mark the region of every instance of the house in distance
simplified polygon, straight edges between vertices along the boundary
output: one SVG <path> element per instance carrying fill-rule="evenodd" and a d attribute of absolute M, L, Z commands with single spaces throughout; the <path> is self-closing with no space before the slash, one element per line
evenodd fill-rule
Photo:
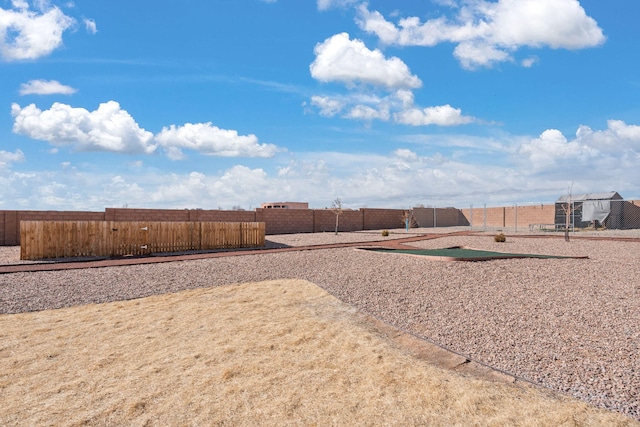
<path fill-rule="evenodd" d="M 262 203 L 260 207 L 264 209 L 308 209 L 308 202 L 272 202 L 270 203 Z"/>

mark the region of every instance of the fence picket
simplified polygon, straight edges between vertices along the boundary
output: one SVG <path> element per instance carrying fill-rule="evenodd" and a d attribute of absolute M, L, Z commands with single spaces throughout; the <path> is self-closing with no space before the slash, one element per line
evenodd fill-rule
<path fill-rule="evenodd" d="M 265 222 L 240 223 L 236 222 L 183 222 L 101 221 L 20 221 L 20 236 L 21 244 L 20 259 L 25 260 L 50 259 L 55 258 L 89 256 L 102 257 L 147 255 L 151 253 L 176 252 L 237 248 L 260 247 L 265 245 Z"/>

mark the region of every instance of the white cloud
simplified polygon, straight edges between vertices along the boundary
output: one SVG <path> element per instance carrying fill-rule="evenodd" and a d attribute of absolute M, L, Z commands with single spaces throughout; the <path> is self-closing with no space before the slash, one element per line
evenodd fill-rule
<path fill-rule="evenodd" d="M 314 207 L 328 206 L 338 194 L 348 207 L 381 207 L 406 208 L 418 205 L 467 207 L 471 204 L 506 204 L 523 201 L 551 203 L 567 190 L 567 185 L 574 180 L 574 192 L 619 191 L 624 197 L 636 197 L 640 192 L 637 169 L 640 158 L 640 127 L 612 119 L 604 131 L 581 126 L 574 139 L 568 139 L 557 130 L 549 129 L 536 138 L 508 135 L 483 139 L 477 136 L 456 135 L 458 146 L 475 147 L 457 159 L 444 144 L 433 149 L 435 137 L 408 142 L 410 147 L 400 144 L 387 154 L 331 152 L 295 152 L 292 160 L 282 165 L 276 160 L 261 167 L 250 167 L 240 164 L 215 172 L 191 171 L 187 173 L 166 173 L 154 168 L 133 168 L 126 172 L 110 175 L 88 164 L 77 167 L 60 166 L 57 170 L 42 170 L 35 173 L 19 173 L 8 170 L 0 175 L 0 188 L 5 189 L 0 206 L 35 209 L 103 209 L 109 207 L 206 208 L 241 206 L 248 209 L 262 202 L 285 199 L 307 201 Z M 22 153 L 18 151 L 8 154 L 0 152 L 0 158 L 9 163 L 22 160 Z M 408 140 L 400 134 L 398 140 Z"/>
<path fill-rule="evenodd" d="M 75 88 L 62 84 L 55 80 L 32 80 L 28 82 L 21 84 L 19 92 L 22 95 L 34 94 L 41 95 L 48 95 L 57 94 L 68 95 L 78 92 Z"/>
<path fill-rule="evenodd" d="M 393 95 L 401 104 L 403 109 L 411 108 L 413 106 L 414 102 L 414 93 L 408 90 L 399 90 Z"/>
<path fill-rule="evenodd" d="M 467 69 L 473 69 L 479 66 L 490 66 L 495 63 L 508 61 L 512 59 L 510 55 L 507 51 L 500 49 L 493 45 L 482 42 L 472 40 L 459 43 L 454 50 L 454 55 L 460 62 L 463 67 Z"/>
<path fill-rule="evenodd" d="M 311 104 L 319 108 L 320 110 L 320 115 L 327 117 L 332 117 L 340 113 L 343 109 L 345 105 L 344 101 L 326 96 L 312 96 L 311 100 Z"/>
<path fill-rule="evenodd" d="M 15 9 L 28 9 L 29 7 L 28 2 L 25 0 L 12 0 L 12 4 Z"/>
<path fill-rule="evenodd" d="M 428 204 L 445 197 L 453 197 L 464 206 L 474 191 L 494 191 L 517 179 L 502 167 L 480 167 L 438 159 L 421 157 L 407 150 L 389 156 L 368 154 L 360 155 L 341 153 L 301 153 L 298 160 L 272 174 L 263 169 L 237 165 L 213 174 L 194 171 L 185 174 L 136 171 L 128 175 L 120 174 L 110 176 L 93 167 L 90 172 L 61 168 L 57 170 L 25 174 L 11 172 L 0 175 L 0 184 L 5 190 L 0 206 L 11 204 L 12 208 L 45 209 L 101 210 L 107 207 L 188 208 L 230 208 L 238 205 L 248 209 L 262 202 L 285 199 L 307 201 L 314 207 L 328 206 L 338 193 L 349 207 L 410 207 L 419 203 Z M 454 203 L 448 198 L 447 205 Z"/>
<path fill-rule="evenodd" d="M 156 151 L 158 145 L 162 146 L 170 159 L 177 160 L 184 158 L 183 149 L 193 150 L 205 155 L 212 155 L 226 157 L 272 157 L 276 152 L 285 150 L 272 144 L 260 144 L 256 135 L 239 135 L 237 131 L 221 129 L 209 123 L 186 124 L 182 126 L 172 125 L 164 128 L 156 136 L 140 127 L 129 113 L 121 108 L 118 102 L 110 101 L 100 104 L 97 110 L 89 111 L 83 108 L 75 108 L 65 104 L 54 103 L 50 109 L 42 111 L 34 103 L 23 108 L 15 103 L 11 106 L 14 119 L 13 132 L 35 139 L 46 141 L 57 147 L 69 146 L 78 151 L 101 151 L 150 154 Z M 32 87 L 40 87 L 37 83 Z"/>
<path fill-rule="evenodd" d="M 581 174 L 577 169 L 584 169 L 587 174 L 597 169 L 599 176 L 615 173 L 625 175 L 624 170 L 636 164 L 640 158 L 640 125 L 628 125 L 624 122 L 619 120 L 608 120 L 607 130 L 595 131 L 587 126 L 582 125 L 577 130 L 575 139 L 569 141 L 559 130 L 553 129 L 546 130 L 538 137 L 520 145 L 517 151 L 518 156 L 537 172 L 546 172 L 561 168 L 576 174 Z M 634 174 L 630 169 L 628 173 Z"/>
<path fill-rule="evenodd" d="M 221 129 L 209 123 L 188 123 L 182 126 L 172 125 L 164 128 L 156 136 L 140 127 L 127 111 L 123 110 L 115 100 L 101 104 L 96 111 L 89 111 L 83 108 L 74 108 L 66 104 L 54 103 L 49 110 L 41 111 L 34 103 L 23 108 L 16 104 L 12 104 L 11 111 L 14 118 L 13 132 L 35 139 L 44 140 L 55 146 L 69 146 L 78 151 L 107 151 L 123 153 L 153 153 L 158 145 L 162 146 L 170 159 L 177 160 L 184 158 L 183 149 L 194 150 L 201 154 L 226 157 L 271 157 L 278 151 L 283 150 L 272 144 L 260 144 L 256 135 L 240 135 L 234 130 Z"/>
<path fill-rule="evenodd" d="M 310 104 L 318 108 L 321 116 L 330 117 L 339 115 L 343 118 L 370 122 L 374 120 L 388 121 L 393 119 L 398 123 L 415 126 L 435 125 L 444 126 L 460 125 L 478 121 L 474 117 L 462 115 L 461 110 L 448 105 L 429 107 L 422 109 L 415 108 L 413 89 L 420 87 L 422 83 L 418 77 L 411 74 L 405 63 L 395 57 L 388 59 L 378 50 L 369 50 L 361 40 L 351 40 L 346 32 L 332 36 L 315 47 L 316 59 L 309 67 L 313 77 L 324 82 L 342 82 L 350 92 L 346 95 L 316 95 L 311 98 Z M 379 96 L 373 92 L 369 85 L 388 94 Z"/>
<path fill-rule="evenodd" d="M 409 44 L 407 38 L 395 24 L 386 20 L 380 12 L 376 11 L 369 11 L 367 3 L 363 3 L 357 8 L 358 14 L 356 18 L 356 22 L 363 31 L 374 34 L 384 43 L 389 45 L 398 44 Z M 438 43 L 441 39 L 437 37 L 437 31 L 424 31 L 425 36 L 429 37 L 430 32 L 433 39 L 422 38 L 420 45 L 427 46 L 432 46 Z M 414 22 L 418 18 L 413 18 Z"/>
<path fill-rule="evenodd" d="M 101 181 L 106 183 L 100 185 L 92 194 L 95 202 L 102 202 L 104 206 L 111 206 L 115 207 L 128 206 L 141 201 L 149 200 L 150 196 L 141 185 L 135 182 L 135 178 L 127 178 L 117 175 L 110 178 L 104 177 Z"/>
<path fill-rule="evenodd" d="M 444 126 L 453 126 L 467 124 L 477 121 L 474 117 L 462 115 L 461 110 L 454 108 L 447 104 L 441 106 L 429 107 L 422 109 L 413 108 L 402 111 L 395 114 L 395 120 L 399 123 L 415 126 L 435 125 Z"/>
<path fill-rule="evenodd" d="M 496 3 L 490 2 L 482 2 L 476 12 L 476 17 L 489 18 L 491 28 L 489 37 L 486 38 L 489 43 L 494 43 L 500 46 L 523 46 L 538 47 L 547 46 L 552 48 L 577 49 L 596 46 L 604 42 L 605 38 L 596 21 L 587 15 L 585 11 L 577 0 L 501 0 Z"/>
<path fill-rule="evenodd" d="M 442 6 L 453 7 L 457 7 L 457 0 L 432 0 L 433 3 L 438 4 Z"/>
<path fill-rule="evenodd" d="M 423 22 L 417 17 L 400 18 L 397 25 L 385 19 L 379 12 L 368 10 L 368 5 L 364 3 L 358 7 L 358 15 L 356 21 L 363 30 L 378 36 L 383 43 L 405 46 L 432 46 L 445 42 L 456 43 L 454 54 L 465 68 L 471 69 L 482 66 L 490 66 L 498 62 L 513 60 L 512 53 L 522 47 L 538 48 L 547 47 L 555 49 L 579 49 L 597 46 L 605 42 L 605 38 L 596 21 L 588 15 L 577 0 L 505 0 L 491 1 L 476 0 L 464 3 L 453 21 L 443 16 Z"/>
<path fill-rule="evenodd" d="M 13 132 L 25 135 L 31 138 L 46 141 L 56 146 L 70 146 L 79 151 L 106 151 L 128 153 L 152 153 L 157 147 L 152 144 L 153 134 L 141 128 L 127 111 L 121 109 L 119 103 L 110 101 L 99 105 L 98 109 L 91 112 L 83 108 L 74 108 L 66 104 L 54 103 L 49 110 L 41 111 L 34 103 L 23 108 L 16 104 L 12 104 L 12 114 L 14 118 Z"/>
<path fill-rule="evenodd" d="M 29 9 L 27 1 L 13 1 L 13 9 L 8 10 L 0 8 L 0 56 L 7 61 L 36 59 L 48 55 L 62 45 L 62 34 L 75 23 L 74 19 L 67 16 L 57 7 L 45 7 L 47 2 L 40 2 L 41 10 L 36 12 Z"/>
<path fill-rule="evenodd" d="M 326 117 L 332 117 L 340 113 L 342 118 L 367 121 L 377 120 L 388 121 L 391 117 L 391 111 L 398 102 L 393 95 L 381 97 L 375 95 L 364 93 L 351 93 L 346 95 L 332 96 L 313 96 L 310 104 L 320 109 L 319 114 Z"/>
<path fill-rule="evenodd" d="M 382 97 L 360 93 L 355 93 L 335 97 L 329 96 L 313 96 L 310 104 L 320 109 L 319 114 L 326 117 L 332 117 L 339 114 L 344 118 L 369 122 L 375 120 L 387 121 L 392 120 L 397 123 L 414 126 L 426 126 L 430 125 L 445 126 L 457 126 L 481 121 L 474 117 L 461 114 L 463 110 L 447 105 L 428 107 L 422 109 L 414 107 L 414 94 L 408 90 L 399 90 Z"/>
<path fill-rule="evenodd" d="M 390 117 L 390 113 L 388 107 L 382 103 L 378 108 L 374 108 L 366 105 L 357 105 L 352 108 L 345 116 L 346 118 L 362 120 L 367 121 L 377 120 L 388 121 Z"/>
<path fill-rule="evenodd" d="M 239 135 L 237 131 L 221 129 L 209 123 L 188 123 L 182 126 L 173 125 L 163 128 L 161 132 L 156 135 L 155 140 L 166 149 L 169 157 L 175 160 L 183 159 L 182 149 L 188 149 L 197 151 L 203 154 L 227 157 L 272 157 L 279 149 L 273 144 L 259 144 L 256 135 Z"/>
<path fill-rule="evenodd" d="M 316 45 L 315 50 L 316 58 L 310 67 L 312 77 L 323 82 L 341 82 L 347 84 L 359 83 L 385 87 L 390 89 L 399 88 L 416 88 L 421 87 L 422 83 L 419 78 L 411 73 L 407 65 L 397 57 L 385 58 L 381 51 L 368 49 L 361 40 L 351 40 L 347 33 L 339 33 Z"/>
<path fill-rule="evenodd" d="M 97 27 L 95 20 L 87 18 L 83 18 L 83 23 L 85 24 L 85 28 L 87 32 L 91 34 L 95 34 L 98 32 Z"/>
<path fill-rule="evenodd" d="M 13 163 L 20 162 L 24 161 L 25 159 L 24 153 L 18 149 L 13 152 L 9 152 L 4 150 L 0 150 L 0 168 L 4 168 L 8 166 Z"/>
<path fill-rule="evenodd" d="M 251 204 L 255 208 L 259 203 L 270 200 L 279 195 L 281 187 L 275 187 L 277 179 L 269 178 L 265 171 L 259 168 L 253 169 L 240 165 L 236 165 L 216 175 L 206 175 L 200 172 L 191 172 L 185 175 L 173 174 L 160 180 L 159 185 L 148 193 L 143 200 L 153 205 L 162 206 L 185 207 L 203 207 L 213 209 L 218 207 L 229 208 L 233 206 L 244 206 L 247 210 Z"/>
<path fill-rule="evenodd" d="M 636 125 L 628 125 L 624 122 L 619 120 L 609 120 L 607 123 L 607 129 L 603 131 L 594 131 L 588 126 L 580 126 L 576 134 L 576 141 L 603 152 L 612 153 L 619 153 L 632 150 L 640 154 L 640 126 Z"/>
<path fill-rule="evenodd" d="M 196 172 L 192 172 L 185 176 L 180 176 L 175 174 L 171 174 L 169 181 L 170 182 L 160 185 L 158 189 L 151 193 L 151 200 L 163 203 L 172 203 L 189 200 L 190 201 L 201 199 L 205 200 L 212 197 L 208 190 L 207 179 L 204 174 Z"/>
<path fill-rule="evenodd" d="M 328 96 L 313 96 L 311 99 L 311 105 L 317 107 L 321 116 L 328 117 L 333 117 L 339 114 L 343 118 L 367 121 L 378 120 L 388 121 L 390 118 L 390 110 L 395 102 L 391 96 L 381 97 L 374 95 L 363 93 L 350 93 L 346 95 Z"/>
<path fill-rule="evenodd" d="M 346 8 L 362 0 L 317 0 L 317 8 L 322 11 L 327 10 L 334 8 Z"/>
<path fill-rule="evenodd" d="M 404 160 L 411 161 L 417 161 L 418 159 L 418 155 L 414 152 L 408 149 L 398 149 L 393 152 L 394 156 Z"/>
<path fill-rule="evenodd" d="M 536 64 L 538 61 L 539 63 L 539 58 L 535 56 L 534 56 L 523 59 L 521 62 L 521 65 L 526 68 L 529 68 Z"/>
<path fill-rule="evenodd" d="M 568 141 L 566 137 L 558 130 L 554 129 L 545 130 L 538 138 L 533 139 L 528 143 L 521 146 L 519 150 L 519 155 L 525 156 L 528 162 L 534 171 L 546 170 L 564 166 L 573 168 L 578 161 L 582 166 L 590 159 L 598 157 L 598 152 L 590 147 L 575 141 Z"/>
<path fill-rule="evenodd" d="M 267 173 L 261 168 L 252 169 L 242 165 L 236 165 L 226 171 L 218 178 L 213 186 L 213 191 L 217 193 L 222 192 L 229 197 L 239 193 L 251 194 L 255 195 L 262 194 L 270 194 L 277 193 L 277 189 L 269 189 L 269 185 L 274 181 L 270 181 Z"/>

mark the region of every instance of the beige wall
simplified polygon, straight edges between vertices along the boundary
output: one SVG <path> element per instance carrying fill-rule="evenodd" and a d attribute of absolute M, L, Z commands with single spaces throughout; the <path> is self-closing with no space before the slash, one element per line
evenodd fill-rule
<path fill-rule="evenodd" d="M 272 202 L 268 203 L 262 203 L 261 208 L 265 209 L 269 209 L 273 208 L 278 209 L 308 209 L 308 203 L 304 202 Z"/>
<path fill-rule="evenodd" d="M 100 221 L 183 221 L 239 222 L 265 222 L 267 235 L 276 234 L 335 231 L 335 213 L 329 209 L 266 209 L 258 208 L 252 211 L 185 209 L 144 209 L 108 208 L 103 212 L 65 211 L 28 211 L 8 210 L 0 211 L 0 245 L 11 246 L 20 244 L 19 224 L 21 220 Z M 555 220 L 555 204 L 541 204 L 541 205 L 493 207 L 488 208 L 478 207 L 472 209 L 440 208 L 413 208 L 414 217 L 420 227 L 433 227 L 435 214 L 437 227 L 458 226 L 471 226 L 476 229 L 483 227 L 513 229 L 528 229 L 530 224 L 553 224 Z M 339 219 L 339 231 L 349 231 L 403 228 L 404 209 L 386 209 L 362 208 L 358 210 L 344 210 Z M 626 201 L 624 207 L 624 228 L 640 228 L 640 201 Z"/>
<path fill-rule="evenodd" d="M 538 205 L 521 206 L 489 207 L 487 208 L 481 207 L 470 209 L 461 209 L 462 214 L 473 228 L 485 227 L 496 228 L 528 228 L 530 224 L 554 224 L 555 220 L 555 204 L 542 204 Z"/>
<path fill-rule="evenodd" d="M 416 221 L 420 227 L 434 227 L 434 223 L 436 227 L 463 226 L 468 226 L 469 224 L 466 218 L 458 208 L 430 208 L 418 207 L 413 209 L 413 214 Z"/>

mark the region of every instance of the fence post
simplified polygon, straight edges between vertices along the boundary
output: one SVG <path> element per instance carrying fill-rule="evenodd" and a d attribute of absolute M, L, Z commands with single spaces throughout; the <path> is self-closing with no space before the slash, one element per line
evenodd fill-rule
<path fill-rule="evenodd" d="M 483 224 L 483 231 L 486 231 L 487 226 L 486 221 L 487 223 L 487 212 L 486 203 L 484 204 L 483 217 L 484 215 Z"/>

